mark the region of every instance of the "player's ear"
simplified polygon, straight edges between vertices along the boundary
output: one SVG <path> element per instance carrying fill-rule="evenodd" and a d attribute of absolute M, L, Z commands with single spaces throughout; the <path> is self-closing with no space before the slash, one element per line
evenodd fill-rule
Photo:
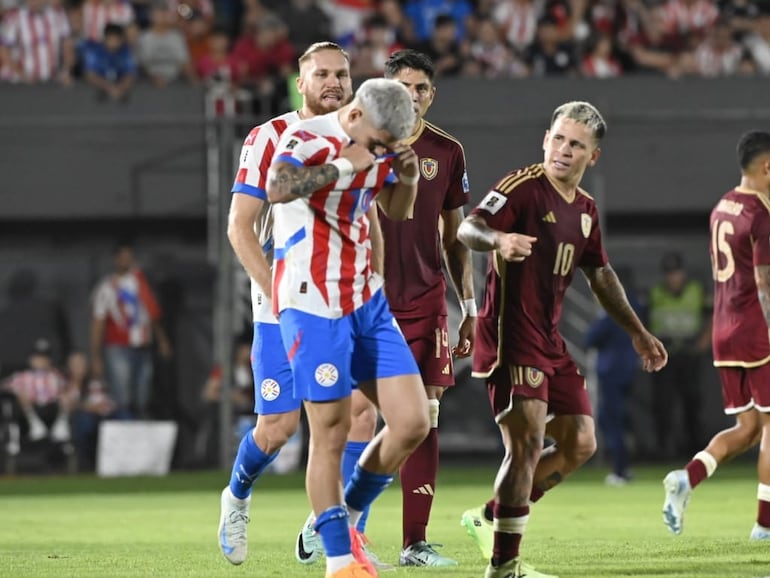
<path fill-rule="evenodd" d="M 589 162 L 589 166 L 593 167 L 597 162 L 599 158 L 601 155 L 601 149 L 597 146 L 592 153 L 591 158 Z"/>
<path fill-rule="evenodd" d="M 543 142 L 542 145 L 543 150 L 545 151 L 547 146 L 547 142 L 549 137 L 550 131 L 548 130 L 545 131 Z"/>
<path fill-rule="evenodd" d="M 301 69 L 300 72 L 297 76 L 295 81 L 297 90 L 300 94 L 303 94 L 304 80 L 304 78 Z"/>

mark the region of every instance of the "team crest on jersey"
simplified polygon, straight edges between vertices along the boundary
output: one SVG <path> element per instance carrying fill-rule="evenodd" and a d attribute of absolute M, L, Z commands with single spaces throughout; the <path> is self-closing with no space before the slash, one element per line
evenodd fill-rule
<path fill-rule="evenodd" d="M 280 393 L 280 385 L 274 379 L 267 378 L 262 381 L 260 388 L 260 393 L 263 399 L 267 401 L 273 401 L 279 397 Z"/>
<path fill-rule="evenodd" d="M 536 368 L 531 367 L 527 367 L 525 373 L 525 378 L 528 385 L 534 388 L 539 387 L 543 383 L 544 377 L 544 373 Z"/>
<path fill-rule="evenodd" d="M 581 213 L 581 230 L 584 237 L 588 238 L 591 232 L 592 226 L 592 219 L 590 215 L 586 213 Z"/>
<path fill-rule="evenodd" d="M 427 180 L 431 180 L 435 178 L 438 172 L 438 160 L 431 158 L 427 157 L 420 160 L 420 168 L 422 176 Z"/>
<path fill-rule="evenodd" d="M 323 363 L 316 368 L 315 375 L 316 382 L 323 387 L 330 387 L 337 383 L 339 376 L 338 370 L 332 363 Z"/>

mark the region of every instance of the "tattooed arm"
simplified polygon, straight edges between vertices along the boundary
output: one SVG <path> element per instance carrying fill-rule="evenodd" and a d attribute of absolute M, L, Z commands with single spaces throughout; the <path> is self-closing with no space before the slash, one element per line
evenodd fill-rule
<path fill-rule="evenodd" d="M 599 302 L 613 320 L 631 336 L 635 349 L 642 359 L 644 370 L 649 371 L 656 371 L 662 368 L 667 363 L 667 353 L 662 343 L 647 330 L 636 314 L 628 301 L 625 291 L 612 267 L 608 264 L 602 267 L 584 267 L 582 270 L 592 290 Z"/>
<path fill-rule="evenodd" d="M 266 191 L 268 196 L 268 200 L 272 203 L 283 203 L 290 202 L 300 197 L 307 197 L 316 191 L 333 182 L 339 178 L 340 172 L 337 166 L 330 163 L 314 166 L 297 166 L 284 162 L 279 162 L 272 166 L 268 172 Z"/>
<path fill-rule="evenodd" d="M 759 302 L 767 325 L 770 329 L 770 266 L 766 265 L 759 265 L 754 268 Z"/>

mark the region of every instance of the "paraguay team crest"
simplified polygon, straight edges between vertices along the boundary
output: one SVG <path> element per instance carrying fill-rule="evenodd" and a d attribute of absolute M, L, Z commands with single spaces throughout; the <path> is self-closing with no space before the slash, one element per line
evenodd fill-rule
<path fill-rule="evenodd" d="M 588 238 L 591 232 L 592 226 L 592 219 L 590 215 L 586 213 L 581 213 L 581 230 L 584 237 Z"/>
<path fill-rule="evenodd" d="M 431 158 L 427 157 L 420 160 L 420 168 L 422 176 L 427 180 L 431 180 L 435 178 L 438 172 L 438 160 Z"/>
<path fill-rule="evenodd" d="M 273 401 L 277 399 L 280 394 L 280 385 L 274 379 L 267 378 L 262 381 L 260 388 L 260 393 L 263 399 L 267 401 Z"/>
<path fill-rule="evenodd" d="M 317 367 L 315 371 L 315 379 L 318 384 L 324 387 L 330 387 L 337 383 L 339 376 L 338 370 L 332 363 L 323 363 Z"/>

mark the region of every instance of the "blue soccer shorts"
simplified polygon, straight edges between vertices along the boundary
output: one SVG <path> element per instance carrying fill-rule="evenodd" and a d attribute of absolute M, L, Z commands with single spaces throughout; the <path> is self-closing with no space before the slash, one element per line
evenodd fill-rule
<path fill-rule="evenodd" d="M 286 413 L 299 409 L 302 401 L 293 397 L 293 378 L 291 368 L 282 342 L 280 329 L 278 324 L 255 322 L 251 354 L 251 363 L 254 380 L 255 396 L 255 413 L 261 415 L 277 414 Z"/>
<path fill-rule="evenodd" d="M 294 394 L 296 398 L 315 402 L 332 401 L 349 396 L 354 386 L 359 383 L 376 379 L 419 373 L 415 360 L 389 309 L 384 293 L 380 290 L 365 304 L 349 315 L 336 319 L 321 317 L 293 309 L 287 309 L 281 312 L 280 319 L 281 332 L 294 378 Z"/>

